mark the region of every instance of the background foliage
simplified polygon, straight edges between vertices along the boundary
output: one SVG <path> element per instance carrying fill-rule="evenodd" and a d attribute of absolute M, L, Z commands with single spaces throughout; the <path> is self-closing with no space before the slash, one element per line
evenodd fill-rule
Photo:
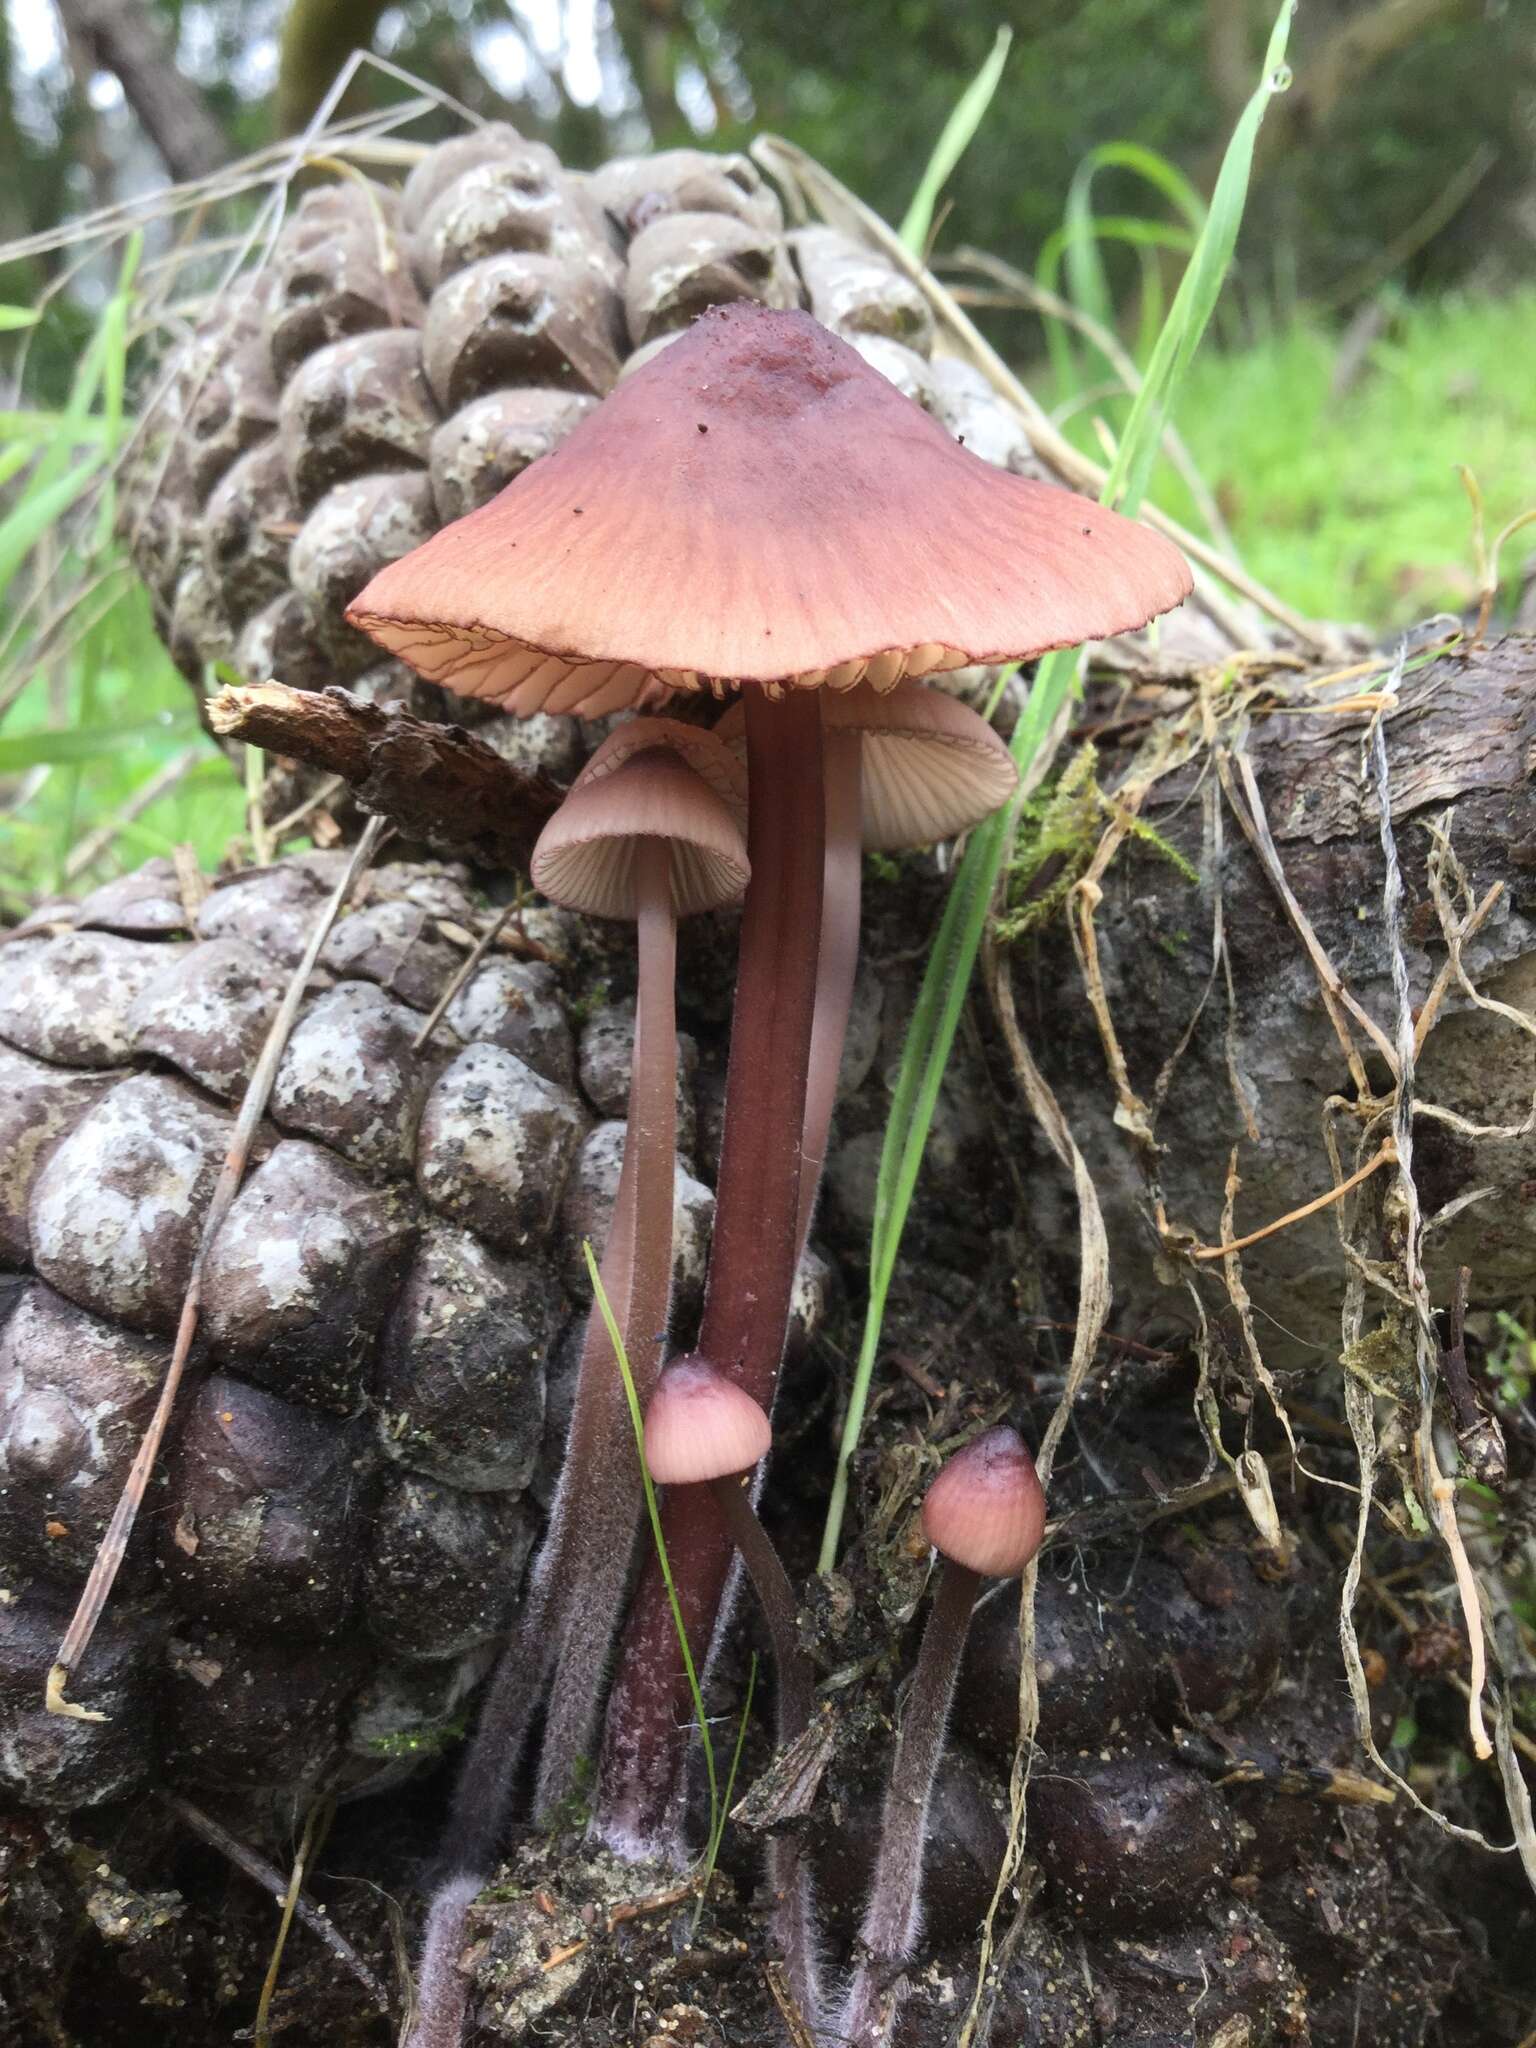
<path fill-rule="evenodd" d="M 903 217 L 936 137 L 1006 26 L 1013 42 L 983 125 L 945 186 L 931 235 L 935 262 L 1069 433 L 1098 455 L 1130 412 L 1121 373 L 1090 340 L 954 260 L 967 245 L 1063 294 L 1144 366 L 1273 18 L 1269 0 L 900 0 L 409 0 L 8 0 L 0 19 L 1 304 L 45 309 L 39 322 L 0 334 L 0 610 L 11 662 L 26 647 L 17 595 L 69 505 L 131 427 L 135 334 L 121 275 L 64 247 L 27 246 L 63 221 L 197 177 L 312 120 L 354 46 L 380 59 L 349 87 L 347 109 L 407 98 L 417 76 L 476 116 L 507 116 L 579 165 L 619 151 L 684 144 L 739 148 L 765 128 L 801 144 L 893 223 Z M 1252 572 L 1303 610 L 1386 628 L 1476 599 L 1462 463 L 1478 476 L 1494 527 L 1519 510 L 1536 468 L 1536 387 L 1528 372 L 1536 243 L 1536 0 L 1302 0 L 1290 37 L 1295 80 L 1264 123 L 1235 266 L 1208 346 L 1181 391 L 1176 415 L 1197 479 L 1160 467 L 1151 495 L 1239 552 Z M 17 687 L 0 682 L 0 909 L 191 837 L 210 861 L 240 824 L 242 799 L 220 758 L 181 759 L 199 743 L 184 689 L 159 651 L 142 600 L 108 570 L 100 621 Z M 1505 564 L 1504 617 L 1521 604 L 1518 549 Z M 462 117 L 446 110 L 412 132 L 449 132 Z"/>

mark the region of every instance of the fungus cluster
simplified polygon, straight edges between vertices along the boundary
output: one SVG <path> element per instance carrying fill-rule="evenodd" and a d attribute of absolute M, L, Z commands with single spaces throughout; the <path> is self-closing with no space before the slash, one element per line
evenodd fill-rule
<path fill-rule="evenodd" d="M 605 742 L 543 835 L 533 879 L 561 902 L 638 922 L 640 993 L 629 1134 L 602 1274 L 643 1389 L 656 1387 L 647 1451 L 666 1492 L 662 1522 L 682 1616 L 701 1663 L 714 1636 L 734 1550 L 740 1549 L 775 1635 L 781 1736 L 810 1714 L 810 1675 L 793 1637 L 794 1598 L 737 1477 L 764 1455 L 797 1267 L 825 1148 L 856 960 L 861 849 L 922 845 L 966 829 L 1007 801 L 1017 781 L 1011 758 L 982 718 L 918 679 L 975 662 L 1013 659 L 1135 628 L 1187 595 L 1190 577 L 1174 548 L 1147 530 L 1065 491 L 988 466 L 809 315 L 740 305 L 709 311 L 638 369 L 497 497 L 382 571 L 352 603 L 350 620 L 431 680 L 518 713 L 655 711 L 671 693 L 736 698 L 716 735 L 672 721 L 634 720 Z M 535 1811 L 547 1815 L 585 1749 L 634 1548 L 637 1494 L 619 1453 L 620 1412 L 609 1348 L 593 1313 L 555 1512 L 522 1624 L 500 1667 L 455 1805 L 453 1872 L 432 1913 L 419 2048 L 443 2048 L 458 2037 L 445 1959 L 461 1928 L 466 1876 L 490 1865 L 528 1728 L 550 1689 Z M 930 1496 L 929 1535 L 949 1556 L 903 1730 L 858 1973 L 844 2018 L 862 2043 L 885 2039 L 886 1980 L 913 1938 L 925 1808 L 978 1571 L 1016 1571 L 1040 1535 L 1023 1446 L 1012 1435 L 956 1459 Z M 701 1321 L 683 1362 L 656 1384 L 665 1344 L 672 1163 L 672 917 L 744 891 L 714 1231 Z M 627 1612 L 604 1727 L 595 1831 L 630 1854 L 671 1849 L 689 1715 L 674 1620 L 654 1557 L 647 1557 Z M 804 1900 L 798 1874 L 780 1864 L 773 1882 Z M 802 1956 L 799 1983 L 814 2001 L 813 1969 Z M 740 845 L 741 764 L 745 764 L 746 842 Z"/>

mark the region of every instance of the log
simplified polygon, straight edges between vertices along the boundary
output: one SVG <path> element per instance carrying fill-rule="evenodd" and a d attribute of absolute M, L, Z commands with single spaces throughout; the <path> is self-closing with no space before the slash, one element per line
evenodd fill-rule
<path fill-rule="evenodd" d="M 1110 1232 L 1119 1327 L 1156 1334 L 1193 1321 L 1188 1282 L 1214 1307 L 1226 1301 L 1219 1261 L 1186 1256 L 1220 1241 L 1229 1155 L 1238 1150 L 1234 1234 L 1263 1229 L 1336 1185 L 1322 1131 L 1329 1101 L 1347 1175 L 1385 1134 L 1348 1107 L 1364 1093 L 1387 1096 L 1396 1023 L 1392 941 L 1400 942 L 1416 1017 L 1447 966 L 1449 951 L 1430 876 L 1439 831 L 1465 870 L 1466 894 L 1446 871 L 1456 919 L 1486 906 L 1462 953 L 1472 985 L 1525 1015 L 1536 1009 L 1536 797 L 1530 778 L 1536 739 L 1536 640 L 1515 637 L 1488 649 L 1448 653 L 1406 674 L 1382 724 L 1404 901 L 1389 926 L 1379 810 L 1363 755 L 1374 709 L 1327 710 L 1303 676 L 1206 696 L 1221 745 L 1185 745 L 1183 763 L 1150 783 L 1139 818 L 1195 872 L 1193 882 L 1151 838 L 1129 838 L 1106 871 L 1092 926 L 1108 1012 L 1125 1058 L 1128 1095 L 1118 1096 L 1088 1000 L 1084 968 L 1059 920 L 1009 961 L 1021 1019 L 1089 1162 Z M 1438 1305 L 1450 1302 L 1457 1267 L 1471 1266 L 1471 1306 L 1504 1306 L 1526 1294 L 1536 1261 L 1536 1134 L 1524 1131 L 1536 1088 L 1536 1036 L 1478 1006 L 1453 982 L 1437 1003 L 1417 1067 L 1414 1176 L 1426 1218 L 1444 1214 L 1426 1246 L 1430 1285 Z M 1345 1269 L 1335 1206 L 1329 1206 L 1266 1237 L 1242 1255 L 1262 1352 L 1272 1366 L 1302 1366 L 1338 1353 Z M 1099 786 L 1126 794 L 1199 718 L 1193 692 L 1170 706 L 1165 691 L 1144 745 L 1129 748 L 1125 708 L 1099 737 Z M 1357 1051 L 1353 1072 L 1276 875 L 1280 873 L 1347 994 L 1336 1001 Z M 1043 1160 L 1034 1223 L 1044 1245 L 1071 1246 L 1070 1194 Z M 1245 764 L 1273 837 L 1274 861 L 1267 865 L 1244 834 Z M 1391 1175 L 1378 1173 L 1361 1189 L 1361 1236 L 1380 1240 Z M 1506 1135 L 1477 1137 L 1424 1111 L 1425 1103 Z M 1218 903 L 1232 989 L 1213 949 Z M 1161 1235 L 1153 1222 L 1159 1193 L 1167 1216 Z M 1360 695 L 1362 678 L 1331 691 Z"/>

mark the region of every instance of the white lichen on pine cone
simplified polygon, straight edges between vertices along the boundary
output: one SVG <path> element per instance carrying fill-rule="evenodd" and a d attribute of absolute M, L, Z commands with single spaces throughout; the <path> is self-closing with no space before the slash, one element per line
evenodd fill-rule
<path fill-rule="evenodd" d="M 586 992 L 554 962 L 493 948 L 420 1050 L 422 1026 L 489 917 L 461 869 L 395 863 L 372 872 L 337 925 L 285 1051 L 242 1185 L 206 1257 L 195 1366 L 111 1605 L 70 1691 L 110 1723 L 63 1721 L 42 1712 L 42 1684 L 152 1408 L 238 1103 L 278 1001 L 344 857 L 308 854 L 218 881 L 189 921 L 171 862 L 154 862 L 75 906 L 49 905 L 0 945 L 0 1780 L 26 1802 L 71 1807 L 119 1796 L 145 1777 L 215 1791 L 257 1826 L 287 1817 L 307 1787 L 387 1778 L 457 1735 L 516 1596 L 537 1531 L 564 1408 L 546 1384 L 585 1308 L 581 1238 L 605 1233 L 623 1127 L 611 1120 L 613 1078 L 627 1066 L 632 1015 L 621 1003 L 598 1004 L 585 1036 L 594 1097 L 582 1094 L 568 1001 Z M 712 1195 L 679 1160 L 682 1288 L 697 1295 Z"/>

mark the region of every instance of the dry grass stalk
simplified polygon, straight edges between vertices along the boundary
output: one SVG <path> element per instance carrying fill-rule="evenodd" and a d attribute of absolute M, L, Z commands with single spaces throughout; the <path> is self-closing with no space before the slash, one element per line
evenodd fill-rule
<path fill-rule="evenodd" d="M 491 947 L 495 944 L 508 920 L 520 906 L 520 899 L 515 899 L 506 905 L 480 936 L 471 950 L 452 975 L 431 1012 L 413 1041 L 412 1050 L 419 1053 L 427 1046 L 451 1003 L 480 965 Z"/>
<path fill-rule="evenodd" d="M 111 1593 L 173 1410 L 197 1328 L 203 1265 L 243 1178 L 255 1132 L 264 1111 L 310 978 L 329 932 L 388 829 L 381 819 L 370 820 L 339 883 L 319 915 L 270 1028 L 240 1108 L 220 1176 L 212 1194 L 182 1308 L 171 1357 L 154 1410 L 46 1684 L 45 1701 L 48 1712 L 82 1720 L 102 1720 L 105 1716 L 67 1700 L 66 1688 L 90 1642 Z"/>
<path fill-rule="evenodd" d="M 162 1791 L 158 1796 L 168 1810 L 251 1879 L 281 1907 L 287 1897 L 289 1883 L 280 1870 L 210 1816 L 178 1794 Z M 383 1983 L 327 1915 L 312 1905 L 299 1892 L 294 1899 L 294 1915 L 367 1990 L 382 2010 L 388 2010 L 389 2000 Z"/>
<path fill-rule="evenodd" d="M 1019 1026 L 1011 983 L 994 938 L 989 935 L 981 952 L 983 974 L 1018 1083 L 1052 1151 L 1071 1174 L 1079 1217 L 1079 1295 L 1072 1351 L 1062 1390 L 1035 1457 L 1041 1484 L 1048 1493 L 1055 1458 L 1108 1317 L 1111 1300 L 1108 1239 L 1091 1174 L 1056 1098 L 1038 1067 Z M 1019 1615 L 1020 1659 L 1019 1731 L 1010 1773 L 1008 1839 L 983 1926 L 978 1955 L 976 1990 L 957 2039 L 957 2048 L 971 2048 L 980 2027 L 994 1961 L 1000 1970 L 1023 1928 L 1026 1902 L 1000 1945 L 996 1939 L 997 1918 L 1020 1869 L 1026 1838 L 1026 1799 L 1040 1708 L 1035 1646 L 1035 1596 L 1038 1578 L 1038 1555 L 1027 1567 L 1021 1583 Z"/>

